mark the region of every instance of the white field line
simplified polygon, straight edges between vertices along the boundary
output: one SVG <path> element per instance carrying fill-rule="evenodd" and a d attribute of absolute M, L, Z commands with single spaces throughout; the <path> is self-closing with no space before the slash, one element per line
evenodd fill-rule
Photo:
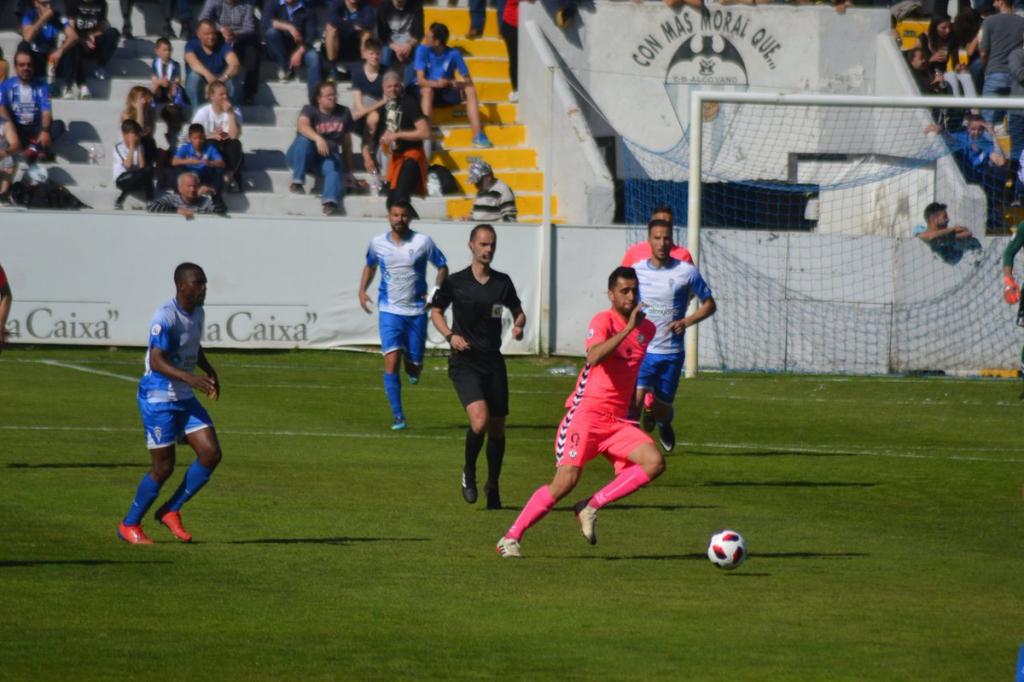
<path fill-rule="evenodd" d="M 992 458 L 957 455 L 914 454 L 905 450 L 923 450 L 929 453 L 937 451 L 964 450 L 958 446 L 906 446 L 900 450 L 886 449 L 808 447 L 798 444 L 777 445 L 762 443 L 729 443 L 680 441 L 681 445 L 689 447 L 734 450 L 748 450 L 765 449 L 794 454 L 842 454 L 910 459 L 922 459 L 1008 463 L 1024 463 L 1021 459 Z M 246 431 L 218 430 L 226 435 L 268 436 L 275 437 L 352 438 L 374 439 L 395 438 L 395 434 L 350 432 L 290 431 Z M 0 425 L 0 430 L 59 431 L 135 432 L 135 429 L 121 429 L 110 427 L 77 427 Z M 33 362 L 134 382 L 136 377 L 111 373 L 53 360 L 37 360 Z M 399 437 L 434 440 L 462 440 L 462 435 L 447 436 L 406 433 Z M 985 452 L 1022 453 L 1024 450 L 1016 449 L 971 447 L 972 451 Z M 516 437 L 516 441 L 537 442 L 549 442 L 547 438 Z"/>
<path fill-rule="evenodd" d="M 928 453 L 912 453 L 883 448 L 833 448 L 811 447 L 794 444 L 701 442 L 696 441 L 680 441 L 681 446 L 692 448 L 705 448 L 725 450 L 769 450 L 785 454 L 791 454 L 871 456 L 887 458 L 1020 464 L 1024 463 L 1024 458 L 1000 458 L 934 454 L 938 451 L 959 451 L 965 448 L 951 446 L 917 447 Z M 417 434 L 413 432 L 404 432 L 400 435 L 388 433 L 344 432 L 290 430 L 250 430 L 218 429 L 219 434 L 248 437 L 292 437 L 301 438 L 394 440 L 401 439 L 421 439 L 439 441 L 461 441 L 464 435 Z M 61 432 L 137 433 L 141 429 L 111 427 L 21 425 L 0 425 L 0 431 Z M 553 443 L 553 434 L 551 438 L 525 437 L 514 437 L 515 442 Z M 974 451 L 1004 452 L 1014 454 L 1024 454 L 1024 450 L 970 448 Z"/>
<path fill-rule="evenodd" d="M 703 394 L 702 400 L 719 400 L 742 401 L 746 403 L 761 402 L 805 402 L 839 404 L 861 404 L 862 400 L 852 398 L 760 396 L 713 395 Z M 970 406 L 1016 408 L 1020 408 L 1020 401 L 937 400 L 926 398 L 919 400 L 877 400 L 872 404 L 900 406 L 909 405 L 940 406 Z M 225 388 L 304 390 L 342 390 L 355 387 L 364 387 L 366 384 L 321 384 L 287 383 L 270 384 L 228 383 Z M 19 360 L 21 362 L 60 367 L 126 381 L 138 382 L 138 377 L 113 373 L 51 359 Z M 510 389 L 510 394 L 534 395 L 565 395 L 565 389 L 547 390 L 532 390 Z M 409 389 L 418 392 L 451 392 L 449 388 L 417 386 Z M 515 376 L 532 376 L 516 374 Z"/>

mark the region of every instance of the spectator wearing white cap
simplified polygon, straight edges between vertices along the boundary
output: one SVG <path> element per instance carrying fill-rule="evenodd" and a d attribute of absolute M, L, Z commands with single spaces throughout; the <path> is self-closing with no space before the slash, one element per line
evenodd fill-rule
<path fill-rule="evenodd" d="M 508 184 L 494 176 L 492 167 L 485 161 L 478 158 L 472 160 L 468 172 L 468 181 L 478 187 L 471 215 L 471 219 L 478 222 L 517 222 L 517 213 L 515 196 Z"/>

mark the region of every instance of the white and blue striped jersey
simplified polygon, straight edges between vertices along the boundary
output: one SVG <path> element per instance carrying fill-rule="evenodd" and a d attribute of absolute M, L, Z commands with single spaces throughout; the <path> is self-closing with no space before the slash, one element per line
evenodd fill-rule
<path fill-rule="evenodd" d="M 381 278 L 378 297 L 378 311 L 401 315 L 416 315 L 424 313 L 427 293 L 426 266 L 428 261 L 439 269 L 447 265 L 446 258 L 429 236 L 410 230 L 401 244 L 395 244 L 388 232 L 371 239 L 366 256 L 366 264 L 371 267 L 379 267 Z"/>
<path fill-rule="evenodd" d="M 205 317 L 203 307 L 197 307 L 189 314 L 180 308 L 174 298 L 155 311 L 150 326 L 149 339 L 145 362 L 145 372 L 139 384 L 139 397 L 151 403 L 161 403 L 185 400 L 194 397 L 192 389 L 187 383 L 169 378 L 152 369 L 149 362 L 149 348 L 160 347 L 170 364 L 190 374 L 196 367 Z"/>
<path fill-rule="evenodd" d="M 649 259 L 632 264 L 638 275 L 640 301 L 646 305 L 646 317 L 656 325 L 657 330 L 654 338 L 647 348 L 648 354 L 676 354 L 684 351 L 684 334 L 674 334 L 666 327 L 669 323 L 684 316 L 690 297 L 695 296 L 702 302 L 712 296 L 712 292 L 696 267 L 689 263 L 672 258 L 661 268 L 654 267 Z"/>

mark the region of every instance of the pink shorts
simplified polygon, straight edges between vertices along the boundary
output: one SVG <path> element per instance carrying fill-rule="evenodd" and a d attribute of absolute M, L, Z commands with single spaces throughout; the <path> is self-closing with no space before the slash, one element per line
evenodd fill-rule
<path fill-rule="evenodd" d="M 601 453 L 616 465 L 616 473 L 629 464 L 628 455 L 643 444 L 653 444 L 653 440 L 632 422 L 625 419 L 601 412 L 576 409 L 570 409 L 558 427 L 555 444 L 556 466 L 572 466 L 580 468 Z"/>

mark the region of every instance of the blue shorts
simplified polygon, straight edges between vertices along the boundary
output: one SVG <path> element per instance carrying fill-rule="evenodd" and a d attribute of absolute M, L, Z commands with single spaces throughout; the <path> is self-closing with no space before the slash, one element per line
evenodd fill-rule
<path fill-rule="evenodd" d="M 436 107 L 455 106 L 461 104 L 463 100 L 461 92 L 457 87 L 451 86 L 444 88 L 434 89 L 433 94 L 433 105 Z"/>
<path fill-rule="evenodd" d="M 212 419 L 199 401 L 194 397 L 189 399 L 171 402 L 151 403 L 142 398 L 138 399 L 148 449 L 153 449 L 172 446 L 188 434 L 214 425 Z"/>
<path fill-rule="evenodd" d="M 684 352 L 669 354 L 658 354 L 646 353 L 640 369 L 637 381 L 637 388 L 649 390 L 653 392 L 657 400 L 666 404 L 670 404 L 674 401 L 685 359 Z"/>
<path fill-rule="evenodd" d="M 401 315 L 384 312 L 379 312 L 379 329 L 381 341 L 381 350 L 384 355 L 397 350 L 402 351 L 409 362 L 416 365 L 422 365 L 426 340 L 427 324 L 427 314 L 411 315 Z"/>

